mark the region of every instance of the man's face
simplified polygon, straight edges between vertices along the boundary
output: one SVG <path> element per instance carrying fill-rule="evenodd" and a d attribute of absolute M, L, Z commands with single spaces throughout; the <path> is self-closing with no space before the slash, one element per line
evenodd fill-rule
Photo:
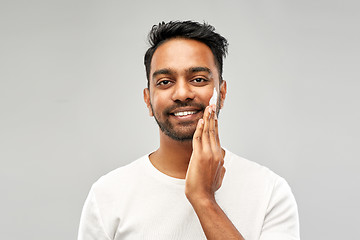
<path fill-rule="evenodd" d="M 158 47 L 152 58 L 149 80 L 149 89 L 144 89 L 144 99 L 149 109 L 150 115 L 154 116 L 160 128 L 164 134 L 175 140 L 182 141 L 192 140 L 198 120 L 202 118 L 204 110 L 213 94 L 214 86 L 220 93 L 218 94 L 220 107 L 225 99 L 226 91 L 226 85 L 225 80 L 219 88 L 219 74 L 215 62 L 214 57 L 209 47 L 203 43 L 193 40 L 179 38 L 169 40 Z"/>

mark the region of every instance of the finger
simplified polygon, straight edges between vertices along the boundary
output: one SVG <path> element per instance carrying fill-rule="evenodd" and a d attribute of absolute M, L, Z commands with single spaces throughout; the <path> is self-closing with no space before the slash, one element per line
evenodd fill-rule
<path fill-rule="evenodd" d="M 202 140 L 202 136 L 204 125 L 204 121 L 203 119 L 199 119 L 195 132 L 193 136 L 193 149 L 199 150 L 197 149 L 201 148 Z"/>
<path fill-rule="evenodd" d="M 215 114 L 215 129 L 216 137 L 216 141 L 218 145 L 219 147 L 220 145 L 219 133 L 218 128 L 218 119 L 216 115 L 216 112 Z"/>
<path fill-rule="evenodd" d="M 215 123 L 215 115 L 216 117 L 215 109 L 215 105 L 211 105 L 211 109 L 212 111 L 209 122 L 209 135 L 210 139 L 211 147 L 214 153 L 214 154 L 218 154 L 218 150 L 217 137 L 217 133 Z"/>
<path fill-rule="evenodd" d="M 202 146 L 205 152 L 206 151 L 210 151 L 211 149 L 209 135 L 210 120 L 211 110 L 209 106 L 208 105 L 205 109 L 203 118 L 204 122 L 204 126 L 202 134 Z"/>

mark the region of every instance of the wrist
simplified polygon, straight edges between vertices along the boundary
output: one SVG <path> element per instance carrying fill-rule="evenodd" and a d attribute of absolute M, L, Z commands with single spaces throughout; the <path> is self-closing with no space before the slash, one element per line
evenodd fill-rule
<path fill-rule="evenodd" d="M 214 196 L 209 196 L 203 195 L 205 196 L 200 196 L 189 198 L 188 196 L 188 199 L 190 203 L 193 207 L 195 210 L 200 209 L 206 209 L 213 208 L 216 206 L 218 206 Z"/>

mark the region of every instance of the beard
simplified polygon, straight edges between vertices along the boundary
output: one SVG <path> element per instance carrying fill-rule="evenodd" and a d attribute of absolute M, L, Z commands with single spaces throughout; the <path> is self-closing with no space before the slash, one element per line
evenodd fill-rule
<path fill-rule="evenodd" d="M 181 123 L 176 126 L 170 122 L 170 118 L 171 112 L 177 108 L 182 107 L 194 107 L 200 111 L 198 112 L 204 112 L 206 106 L 200 103 L 185 102 L 181 102 L 168 107 L 163 112 L 159 113 L 155 112 L 151 103 L 150 103 L 153 114 L 156 121 L 161 131 L 172 139 L 178 141 L 182 142 L 187 141 L 191 141 L 195 132 L 197 124 L 197 121 L 185 121 Z"/>

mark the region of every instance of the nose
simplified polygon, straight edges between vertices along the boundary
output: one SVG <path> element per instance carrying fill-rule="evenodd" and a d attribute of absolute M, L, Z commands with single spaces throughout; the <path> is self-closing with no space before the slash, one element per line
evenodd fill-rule
<path fill-rule="evenodd" d="M 178 101 L 183 102 L 188 101 L 194 99 L 195 95 L 195 94 L 191 85 L 188 81 L 184 80 L 178 80 L 175 85 L 173 89 L 172 100 L 174 101 Z"/>

